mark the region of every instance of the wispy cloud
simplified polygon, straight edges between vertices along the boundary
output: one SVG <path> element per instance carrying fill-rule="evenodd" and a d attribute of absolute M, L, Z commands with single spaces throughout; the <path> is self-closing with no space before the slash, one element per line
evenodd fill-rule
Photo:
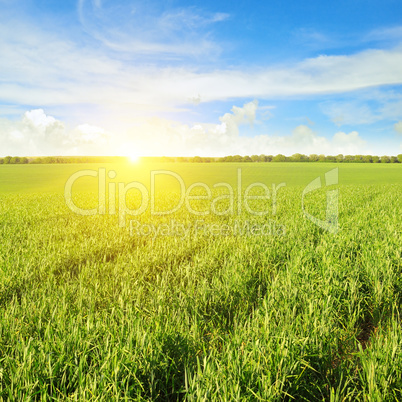
<path fill-rule="evenodd" d="M 293 65 L 272 66 L 267 68 L 216 69 L 183 66 L 179 67 L 159 67 L 158 63 L 150 64 L 133 63 L 131 59 L 120 58 L 89 46 L 76 43 L 72 37 L 68 40 L 49 33 L 42 27 L 10 21 L 0 26 L 0 101 L 8 104 L 12 103 L 44 107 L 51 105 L 80 104 L 112 105 L 126 109 L 147 108 L 157 110 L 179 107 L 195 99 L 205 102 L 221 100 L 251 98 L 266 99 L 351 92 L 356 90 L 393 84 L 402 84 L 402 48 L 398 47 L 390 50 L 369 50 L 349 55 L 333 56 L 321 56 L 304 60 Z"/>
<path fill-rule="evenodd" d="M 309 28 L 305 28 L 295 29 L 292 36 L 292 40 L 298 45 L 312 50 L 325 49 L 330 49 L 334 48 L 339 47 L 341 42 L 340 38 L 336 38 L 325 33 Z"/>
<path fill-rule="evenodd" d="M 321 107 L 323 113 L 327 115 L 335 125 L 339 126 L 346 125 L 352 125 L 371 124 L 381 119 L 381 116 L 367 104 L 357 101 L 351 101 L 345 102 L 339 101 L 337 102 L 327 102 L 322 104 Z"/>
<path fill-rule="evenodd" d="M 381 91 L 375 90 L 373 91 L 366 91 L 358 96 L 354 96 L 353 99 L 346 100 L 327 101 L 320 104 L 321 111 L 330 118 L 332 122 L 338 126 L 347 125 L 366 125 L 385 120 L 389 120 L 393 121 L 402 119 L 402 95 L 386 90 Z"/>
<path fill-rule="evenodd" d="M 220 51 L 218 44 L 211 39 L 211 30 L 213 25 L 228 19 L 229 15 L 225 13 L 208 13 L 200 9 L 192 7 L 164 10 L 156 4 L 151 5 L 138 2 L 126 4 L 122 3 L 116 4 L 112 3 L 105 6 L 99 1 L 79 0 L 77 10 L 81 24 L 86 31 L 105 46 L 115 51 L 124 52 L 134 55 L 152 55 L 160 57 L 166 56 L 186 58 L 203 55 L 216 56 Z"/>
<path fill-rule="evenodd" d="M 370 32 L 363 36 L 363 40 L 366 41 L 402 41 L 402 26 L 394 26 L 392 27 L 388 27 L 378 28 Z"/>

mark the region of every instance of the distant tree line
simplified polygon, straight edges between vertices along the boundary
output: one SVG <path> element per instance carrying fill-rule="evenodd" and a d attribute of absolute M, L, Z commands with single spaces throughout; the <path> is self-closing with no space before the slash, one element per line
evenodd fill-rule
<path fill-rule="evenodd" d="M 111 162 L 109 163 L 123 162 L 127 161 L 127 157 L 112 157 L 86 156 L 64 157 L 55 157 L 51 156 L 45 157 L 15 157 L 7 156 L 0 159 L 0 164 L 56 164 L 79 163 L 100 163 Z"/>
<path fill-rule="evenodd" d="M 182 162 L 199 163 L 222 162 L 283 162 L 325 162 L 348 163 L 402 163 L 402 154 L 395 156 L 350 155 L 345 155 L 339 154 L 335 156 L 319 154 L 314 154 L 306 155 L 297 153 L 290 156 L 286 156 L 282 154 L 275 155 L 254 155 L 248 156 L 234 155 L 222 157 L 202 157 L 198 156 L 192 157 L 146 157 L 140 158 L 145 161 L 152 162 Z M 7 156 L 0 159 L 0 164 L 55 164 L 78 163 L 110 163 L 127 162 L 129 158 L 123 157 L 95 157 L 91 156 L 79 157 L 15 157 Z"/>
<path fill-rule="evenodd" d="M 387 156 L 357 155 L 346 155 L 338 154 L 337 156 L 312 154 L 308 155 L 297 153 L 290 156 L 286 156 L 282 154 L 275 155 L 263 155 L 265 154 L 247 156 L 235 155 L 216 158 L 212 157 L 202 157 L 198 156 L 192 157 L 165 157 L 153 158 L 149 157 L 144 159 L 152 161 L 179 162 L 193 162 L 198 163 L 221 162 L 273 162 L 327 162 L 350 163 L 402 163 L 402 154 L 395 156 Z"/>

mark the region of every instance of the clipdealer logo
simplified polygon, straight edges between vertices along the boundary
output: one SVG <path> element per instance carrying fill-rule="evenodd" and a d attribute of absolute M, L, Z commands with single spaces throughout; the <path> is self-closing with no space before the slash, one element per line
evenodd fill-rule
<path fill-rule="evenodd" d="M 306 186 L 302 194 L 302 209 L 305 216 L 308 219 L 316 225 L 325 230 L 333 234 L 339 233 L 339 223 L 338 219 L 339 215 L 338 209 L 339 199 L 339 189 L 330 189 L 326 191 L 326 219 L 322 220 L 306 212 L 304 199 L 305 195 L 321 188 L 322 189 L 321 178 L 317 177 Z M 331 186 L 339 184 L 338 171 L 338 167 L 325 173 L 325 186 Z"/>
<path fill-rule="evenodd" d="M 142 182 L 134 181 L 129 183 L 110 181 L 116 179 L 117 175 L 116 171 L 100 168 L 96 170 L 81 170 L 70 176 L 65 185 L 64 195 L 67 206 L 76 214 L 85 216 L 98 215 L 118 215 L 119 227 L 126 227 L 128 216 L 137 217 L 149 210 L 151 216 L 164 216 L 173 214 L 185 207 L 188 212 L 194 216 L 221 215 L 241 215 L 244 210 L 251 215 L 256 216 L 276 215 L 277 209 L 277 196 L 280 189 L 286 186 L 285 182 L 277 184 L 273 183 L 270 188 L 265 184 L 260 182 L 251 183 L 243 191 L 242 186 L 242 168 L 237 168 L 237 181 L 235 189 L 231 184 L 224 182 L 215 183 L 212 187 L 202 182 L 196 182 L 187 187 L 184 181 L 180 175 L 170 170 L 155 170 L 150 172 L 150 190 Z M 324 230 L 334 234 L 339 231 L 338 214 L 338 189 L 327 189 L 326 212 L 326 220 L 321 220 L 306 211 L 305 204 L 305 196 L 310 193 L 322 187 L 321 178 L 317 177 L 304 188 L 301 199 L 301 206 L 304 216 L 309 220 Z M 86 209 L 75 204 L 73 200 L 73 184 L 84 177 L 90 177 L 97 179 L 98 191 L 98 204 L 96 208 Z M 176 204 L 169 209 L 159 209 L 156 200 L 156 176 L 169 176 L 177 181 L 180 189 L 180 197 Z M 135 209 L 129 208 L 127 204 L 127 194 L 133 191 L 139 193 L 141 200 L 139 207 Z M 338 167 L 326 173 L 325 178 L 326 187 L 338 184 Z M 201 211 L 193 208 L 191 201 L 202 200 L 209 202 L 207 208 Z M 261 210 L 254 210 L 250 204 L 250 200 L 263 200 L 267 209 Z M 253 194 L 253 189 L 260 189 L 259 195 Z M 221 190 L 218 195 L 213 196 L 213 190 Z M 220 208 L 226 200 L 227 209 Z M 204 195 L 194 194 L 201 191 Z"/>
<path fill-rule="evenodd" d="M 160 237 L 176 237 L 187 238 L 191 236 L 206 236 L 233 237 L 240 236 L 244 237 L 263 236 L 276 236 L 278 237 L 286 235 L 286 227 L 273 220 L 261 222 L 256 222 L 248 220 L 242 221 L 235 221 L 231 223 L 211 223 L 198 218 L 195 222 L 185 223 L 171 219 L 170 222 L 158 223 L 146 223 L 133 219 L 130 222 L 130 235 L 134 236 L 151 238 L 153 240 Z"/>
<path fill-rule="evenodd" d="M 270 189 L 266 184 L 259 182 L 252 183 L 242 192 L 242 172 L 240 167 L 237 171 L 237 194 L 230 183 L 222 182 L 213 184 L 212 189 L 222 189 L 224 193 L 213 197 L 211 187 L 202 182 L 196 182 L 187 187 L 180 174 L 167 170 L 156 170 L 150 172 L 150 192 L 142 182 L 134 181 L 129 183 L 119 182 L 107 182 L 107 177 L 112 180 L 116 178 L 117 174 L 113 169 L 107 172 L 104 167 L 97 170 L 82 170 L 75 173 L 67 180 L 64 193 L 66 204 L 75 214 L 86 216 L 107 214 L 112 215 L 118 214 L 120 227 L 126 227 L 127 216 L 139 216 L 146 212 L 149 207 L 151 216 L 161 216 L 173 214 L 178 211 L 184 206 L 190 214 L 197 216 L 216 215 L 240 215 L 243 210 L 254 216 L 261 216 L 269 214 L 276 215 L 277 191 L 287 183 L 273 184 Z M 73 200 L 73 184 L 83 177 L 90 177 L 97 178 L 98 190 L 98 208 L 85 209 L 75 204 Z M 173 177 L 180 186 L 180 198 L 175 206 L 169 209 L 162 210 L 157 208 L 156 201 L 156 177 L 161 175 Z M 127 195 L 130 191 L 137 191 L 141 197 L 141 205 L 136 209 L 132 209 L 127 206 Z M 249 203 L 252 200 L 263 200 L 268 201 L 266 210 L 259 211 L 252 209 Z M 201 211 L 195 210 L 190 203 L 195 200 L 204 200 L 209 201 L 208 209 Z M 253 195 L 251 191 L 256 188 L 260 188 L 264 195 Z M 228 207 L 222 211 L 218 206 L 226 199 Z M 204 195 L 195 195 L 195 191 L 204 191 Z M 116 197 L 118 202 L 116 207 Z"/>

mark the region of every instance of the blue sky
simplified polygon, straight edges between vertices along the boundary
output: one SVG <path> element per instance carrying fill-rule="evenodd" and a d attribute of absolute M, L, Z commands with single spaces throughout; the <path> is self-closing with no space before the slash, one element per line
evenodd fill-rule
<path fill-rule="evenodd" d="M 369 0 L 326 2 L 314 1 L 214 2 L 80 0 L 76 1 L 22 0 L 0 0 L 0 155 L 66 155 L 79 154 L 168 155 L 286 154 L 301 153 L 394 155 L 402 153 L 402 5 L 398 0 L 375 1 Z"/>

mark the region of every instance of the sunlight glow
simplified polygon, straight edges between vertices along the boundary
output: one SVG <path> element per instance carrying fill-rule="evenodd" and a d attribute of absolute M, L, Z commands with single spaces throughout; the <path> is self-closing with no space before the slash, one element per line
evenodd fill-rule
<path fill-rule="evenodd" d="M 128 162 L 131 163 L 138 163 L 140 160 L 141 156 L 143 156 L 142 152 L 139 150 L 137 145 L 131 142 L 127 142 L 119 144 L 119 146 L 116 150 L 118 155 L 120 155 L 126 157 Z"/>
<path fill-rule="evenodd" d="M 137 154 L 131 154 L 133 155 L 129 155 L 128 157 L 131 163 L 135 163 L 139 162 L 140 158 L 141 157 Z"/>

